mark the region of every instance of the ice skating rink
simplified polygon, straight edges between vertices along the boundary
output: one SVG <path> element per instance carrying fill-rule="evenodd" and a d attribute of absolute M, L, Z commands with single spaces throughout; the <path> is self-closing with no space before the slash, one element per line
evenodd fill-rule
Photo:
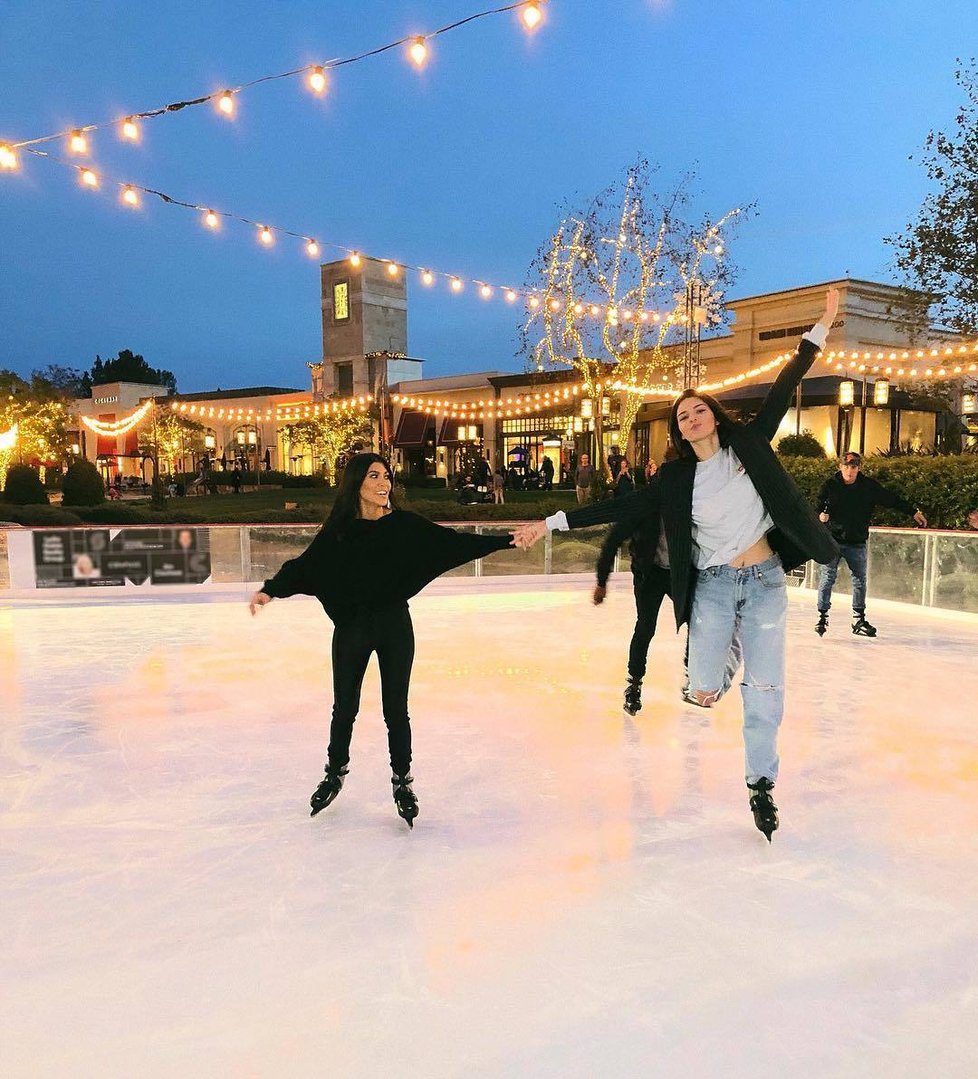
<path fill-rule="evenodd" d="M 332 807 L 310 820 L 307 799 L 321 776 L 329 710 L 328 622 L 313 600 L 276 601 L 254 620 L 240 601 L 22 605 L 0 602 L 0 867 L 0 1072 L 5 1076 L 276 1077 L 975 1076 L 978 1065 L 978 620 L 874 603 L 878 640 L 854 639 L 838 602 L 828 637 L 818 640 L 811 599 L 793 595 L 789 613 L 789 690 L 777 798 L 783 823 L 771 847 L 753 827 L 743 783 L 739 692 L 707 714 L 679 702 L 680 642 L 663 610 L 642 712 L 632 720 L 620 711 L 625 651 L 633 610 L 627 578 L 618 578 L 604 608 L 591 608 L 588 585 L 556 580 L 534 592 L 516 580 L 441 581 L 412 604 L 419 647 L 411 698 L 420 816 L 412 833 L 393 812 L 375 665 L 368 673 L 348 784 Z"/>

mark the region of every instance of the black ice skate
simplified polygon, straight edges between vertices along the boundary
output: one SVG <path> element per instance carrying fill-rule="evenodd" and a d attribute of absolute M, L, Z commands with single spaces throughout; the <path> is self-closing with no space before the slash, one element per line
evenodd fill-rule
<path fill-rule="evenodd" d="M 853 634 L 869 637 L 875 637 L 877 634 L 877 629 L 866 620 L 864 612 L 854 611 L 852 629 Z"/>
<path fill-rule="evenodd" d="M 771 797 L 770 792 L 773 788 L 774 784 L 766 778 L 762 777 L 755 784 L 746 784 L 752 792 L 749 804 L 754 817 L 756 827 L 762 832 L 770 844 L 772 835 L 779 825 L 777 807 Z"/>
<path fill-rule="evenodd" d="M 626 684 L 623 707 L 625 712 L 630 715 L 634 715 L 640 711 L 642 707 L 641 692 L 642 684 L 642 680 L 629 677 Z"/>
<path fill-rule="evenodd" d="M 345 767 L 338 769 L 328 767 L 324 777 L 310 799 L 311 811 L 310 816 L 314 816 L 329 805 L 336 798 L 342 787 L 349 770 Z"/>
<path fill-rule="evenodd" d="M 409 775 L 399 776 L 395 774 L 392 778 L 393 798 L 399 815 L 413 830 L 413 821 L 417 817 L 419 809 L 417 798 L 412 789 L 413 777 Z"/>
<path fill-rule="evenodd" d="M 824 636 L 828 627 L 828 611 L 819 611 L 819 618 L 815 630 L 819 636 Z"/>

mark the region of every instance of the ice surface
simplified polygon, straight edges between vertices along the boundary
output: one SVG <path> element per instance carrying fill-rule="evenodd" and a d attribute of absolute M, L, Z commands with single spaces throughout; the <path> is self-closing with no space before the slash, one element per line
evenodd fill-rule
<path fill-rule="evenodd" d="M 329 710 L 329 624 L 313 600 L 276 601 L 253 621 L 242 602 L 0 605 L 0 887 L 0 1072 L 5 1076 L 972 1076 L 978 1073 L 978 740 L 976 736 L 978 620 L 874 604 L 879 639 L 854 638 L 837 603 L 828 637 L 818 640 L 811 597 L 793 596 L 789 611 L 789 690 L 777 797 L 783 822 L 770 847 L 752 825 L 744 786 L 738 693 L 707 714 L 678 701 L 681 644 L 663 610 L 641 714 L 623 718 L 619 702 L 632 608 L 627 580 L 619 578 L 605 607 L 591 608 L 586 584 L 554 583 L 534 593 L 487 578 L 438 585 L 412 604 L 419 647 L 411 698 L 420 817 L 411 833 L 393 812 L 375 665 L 369 669 L 348 782 L 334 806 L 310 820 L 307 801 L 321 774 Z"/>

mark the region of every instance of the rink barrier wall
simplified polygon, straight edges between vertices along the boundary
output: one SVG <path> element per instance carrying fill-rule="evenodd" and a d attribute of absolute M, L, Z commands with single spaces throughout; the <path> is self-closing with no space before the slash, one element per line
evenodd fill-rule
<path fill-rule="evenodd" d="M 81 528 L 0 528 L 0 595 L 14 598 L 54 592 L 58 589 L 110 588 L 125 593 L 181 588 L 193 591 L 226 590 L 228 585 L 259 583 L 274 574 L 285 560 L 301 552 L 318 530 L 318 525 L 203 525 L 164 529 L 152 526 L 85 526 Z M 884 599 L 942 609 L 978 613 L 978 532 L 877 528 L 871 530 L 868 565 L 869 599 Z M 151 548 L 165 532 L 173 537 L 190 531 L 195 552 L 209 559 L 200 584 L 181 578 L 172 570 L 166 583 L 124 581 L 121 585 L 102 580 L 61 580 L 39 585 L 35 555 L 47 538 L 47 548 L 57 536 L 74 550 L 83 549 L 95 533 L 101 534 L 99 543 Z M 493 577 L 592 573 L 607 528 L 601 527 L 552 534 L 529 551 L 501 551 L 448 572 L 447 577 Z M 789 575 L 789 586 L 812 589 L 818 588 L 819 566 L 811 562 Z M 453 528 L 480 533 L 508 532 L 525 521 L 487 523 L 451 522 Z M 841 562 L 835 590 L 841 604 L 847 602 L 852 587 L 847 567 Z M 628 570 L 627 550 L 617 556 L 614 570 Z"/>

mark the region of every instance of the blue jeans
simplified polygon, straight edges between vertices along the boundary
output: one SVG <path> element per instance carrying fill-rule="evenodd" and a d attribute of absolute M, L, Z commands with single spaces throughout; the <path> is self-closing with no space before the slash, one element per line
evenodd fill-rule
<path fill-rule="evenodd" d="M 698 571 L 690 621 L 689 654 L 689 683 L 694 692 L 723 694 L 726 665 L 733 641 L 739 636 L 745 670 L 741 686 L 744 714 L 745 773 L 748 784 L 765 777 L 773 782 L 778 776 L 777 736 L 784 709 L 785 632 L 787 599 L 784 570 L 776 554 L 764 562 L 738 570 L 728 565 Z"/>
<path fill-rule="evenodd" d="M 841 559 L 845 559 L 852 575 L 852 610 L 861 612 L 865 611 L 867 567 L 867 544 L 840 545 L 840 556 L 825 564 L 820 564 L 820 578 L 818 592 L 818 610 L 821 612 L 830 610 L 832 589 L 837 577 L 838 566 Z"/>

